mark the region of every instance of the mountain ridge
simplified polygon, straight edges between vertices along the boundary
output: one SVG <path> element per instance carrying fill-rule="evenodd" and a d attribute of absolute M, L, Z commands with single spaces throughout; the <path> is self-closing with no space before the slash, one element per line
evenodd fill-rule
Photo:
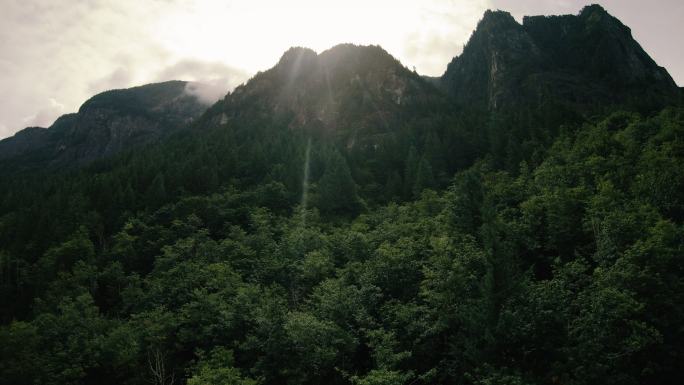
<path fill-rule="evenodd" d="M 0 141 L 0 161 L 19 157 L 21 161 L 41 165 L 67 166 L 73 164 L 86 164 L 94 160 L 115 155 L 128 148 L 152 142 L 171 132 L 184 126 L 198 117 L 207 107 L 193 96 L 187 94 L 185 90 L 189 82 L 179 81 L 169 81 L 122 89 L 103 91 L 84 102 L 76 113 L 62 115 L 48 128 L 32 127 L 19 131 L 13 136 Z"/>
<path fill-rule="evenodd" d="M 670 99 L 679 97 L 680 90 L 665 69 L 657 65 L 631 36 L 631 30 L 597 4 L 584 7 L 577 15 L 541 16 L 525 16 L 521 25 L 507 11 L 486 11 L 465 47 L 463 53 L 452 60 L 441 78 L 443 86 L 459 105 L 493 110 L 517 108 L 525 104 L 534 107 L 546 102 L 563 105 L 581 111 L 593 111 L 597 105 L 642 105 L 646 110 L 660 107 Z"/>
<path fill-rule="evenodd" d="M 272 68 L 259 73 L 208 108 L 186 98 L 184 103 L 166 103 L 167 109 L 155 105 L 168 95 L 149 91 L 160 87 L 155 84 L 100 93 L 84 103 L 78 113 L 62 116 L 48 129 L 30 128 L 0 142 L 0 160 L 17 160 L 16 164 L 33 159 L 37 165 L 86 164 L 94 160 L 114 155 L 133 145 L 152 142 L 160 138 L 162 125 L 173 131 L 196 119 L 204 126 L 232 125 L 240 121 L 259 121 L 265 124 L 277 122 L 291 128 L 310 130 L 338 139 L 347 146 L 374 146 L 395 134 L 405 122 L 434 114 L 456 116 L 463 111 L 502 112 L 518 109 L 568 111 L 564 115 L 587 116 L 615 105 L 626 105 L 645 111 L 652 111 L 680 99 L 682 93 L 664 68 L 658 66 L 631 36 L 631 31 L 599 5 L 583 7 L 577 15 L 525 16 L 520 24 L 508 12 L 487 10 L 477 25 L 462 53 L 451 60 L 442 76 L 437 78 L 422 77 L 408 69 L 381 47 L 340 44 L 319 53 L 307 48 L 293 47 L 286 51 Z M 174 85 L 168 102 L 182 95 L 183 82 L 171 81 L 159 84 Z M 114 128 L 108 117 L 114 118 L 119 113 L 119 119 Z"/>
<path fill-rule="evenodd" d="M 387 134 L 397 130 L 408 109 L 442 103 L 443 95 L 437 88 L 406 68 L 390 54 L 379 46 L 359 46 L 351 44 L 340 44 L 318 54 L 307 48 L 295 47 L 286 51 L 276 65 L 270 69 L 259 73 L 243 85 L 239 86 L 211 108 L 203 118 L 208 120 L 208 125 L 230 124 L 243 118 L 253 120 L 280 121 L 291 129 L 312 130 L 321 134 L 342 138 L 348 147 L 357 144 L 358 133 L 362 133 L 364 137 Z"/>

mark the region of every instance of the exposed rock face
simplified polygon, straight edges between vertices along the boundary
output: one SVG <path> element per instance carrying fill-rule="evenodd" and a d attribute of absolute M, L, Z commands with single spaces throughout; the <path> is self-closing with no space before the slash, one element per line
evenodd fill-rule
<path fill-rule="evenodd" d="M 461 55 L 451 62 L 442 78 L 443 83 L 459 105 L 484 105 L 490 108 L 497 108 L 502 104 L 519 96 L 521 85 L 521 80 L 538 70 L 541 64 L 541 53 L 535 42 L 514 19 L 509 13 L 498 11 L 487 11 L 483 17 Z"/>
<path fill-rule="evenodd" d="M 77 113 L 62 116 L 49 128 L 32 127 L 22 130 L 10 138 L 0 141 L 0 159 L 20 157 L 25 161 L 41 164 L 59 165 L 74 164 L 84 164 L 97 159 L 113 155 L 129 147 L 155 141 L 168 132 L 178 129 L 199 116 L 206 108 L 194 97 L 185 92 L 186 82 L 178 81 L 171 81 L 122 90 L 115 90 L 104 92 L 95 96 L 84 103 Z"/>
<path fill-rule="evenodd" d="M 407 69 L 380 47 L 343 44 L 318 54 L 307 48 L 293 48 L 287 51 L 273 68 L 258 74 L 245 84 L 237 88 L 209 112 L 214 115 L 212 122 L 218 124 L 244 119 L 264 119 L 277 122 L 293 129 L 311 129 L 320 133 L 344 138 L 350 146 L 356 143 L 356 134 L 362 131 L 364 137 L 384 134 L 392 131 L 401 124 L 401 119 L 407 112 L 420 106 L 437 105 L 443 98 L 442 93 L 433 85 Z"/>
<path fill-rule="evenodd" d="M 524 105 L 539 106 L 546 103 L 561 104 L 583 109 L 590 109 L 598 105 L 629 103 L 637 105 L 658 105 L 678 95 L 679 89 L 665 69 L 656 64 L 632 37 L 631 30 L 596 4 L 585 8 L 577 15 L 524 17 L 522 25 L 516 22 L 509 13 L 487 11 L 461 55 L 453 59 L 442 78 L 442 85 L 459 105 L 484 108 L 491 110 L 514 108 Z"/>

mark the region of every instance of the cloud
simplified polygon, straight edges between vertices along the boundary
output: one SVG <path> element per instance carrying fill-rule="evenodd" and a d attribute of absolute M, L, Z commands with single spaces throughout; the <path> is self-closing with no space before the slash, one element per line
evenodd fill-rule
<path fill-rule="evenodd" d="M 95 94 L 109 89 L 130 87 L 156 81 L 165 69 L 169 78 L 188 77 L 184 80 L 208 81 L 209 86 L 195 90 L 202 99 L 213 98 L 222 88 L 225 92 L 247 76 L 231 67 L 221 74 L 218 63 L 235 48 L 229 44 L 223 48 L 216 42 L 245 41 L 223 37 L 239 34 L 219 34 L 214 31 L 202 30 L 205 25 L 196 10 L 208 5 L 225 7 L 221 1 L 165 0 L 120 0 L 115 2 L 104 0 L 77 1 L 67 0 L 56 2 L 52 0 L 3 0 L 0 15 L 0 84 L 5 96 L 0 102 L 0 138 L 8 136 L 30 124 L 49 126 L 59 113 L 75 112 L 83 102 Z M 192 35 L 186 46 L 179 47 L 176 33 Z M 231 25 L 227 20 L 215 17 L 213 27 Z M 212 14 L 219 16 L 229 15 L 222 7 Z M 58 100 L 63 109 L 50 104 L 50 97 Z M 204 47 L 200 53 L 192 51 L 191 47 Z M 205 53 L 224 52 L 217 58 Z M 190 66 L 204 61 L 211 64 Z M 184 68 L 186 73 L 177 73 Z M 207 69 L 209 74 L 201 75 Z"/>
<path fill-rule="evenodd" d="M 157 76 L 156 81 L 177 80 L 183 80 L 190 81 L 186 87 L 186 92 L 196 97 L 202 102 L 206 104 L 211 104 L 227 94 L 230 91 L 248 79 L 249 74 L 242 70 L 232 67 L 220 62 L 210 62 L 186 59 L 178 62 L 162 70 Z"/>
<path fill-rule="evenodd" d="M 65 106 L 53 98 L 49 98 L 45 106 L 42 108 L 34 115 L 24 118 L 24 125 L 28 127 L 48 127 L 60 116 L 65 113 Z"/>
<path fill-rule="evenodd" d="M 111 88 L 123 87 L 146 82 L 148 76 L 169 59 L 166 50 L 157 42 L 143 37 L 149 34 L 145 21 L 154 17 L 153 10 L 163 15 L 163 1 L 135 2 L 125 0 L 118 2 L 110 2 L 103 0 L 57 2 L 49 0 L 3 0 L 0 16 L 0 82 L 5 95 L 12 95 L 0 101 L 0 123 L 10 129 L 0 132 L 0 137 L 7 136 L 25 127 L 27 123 L 49 126 L 60 113 L 75 112 L 81 104 L 95 93 Z M 126 74 L 126 68 L 136 68 L 136 74 Z M 56 99 L 61 107 L 51 104 L 50 98 Z"/>
<path fill-rule="evenodd" d="M 89 83 L 88 90 L 94 94 L 113 89 L 127 88 L 132 85 L 133 75 L 127 68 L 119 67 L 107 76 L 95 80 Z"/>
<path fill-rule="evenodd" d="M 491 0 L 492 9 L 498 9 L 508 11 L 521 23 L 523 16 L 540 15 L 565 14 L 577 14 L 584 4 L 596 3 L 596 0 L 517 0 L 513 1 L 509 0 Z"/>
<path fill-rule="evenodd" d="M 10 130 L 10 128 L 5 125 L 1 123 L 0 124 L 0 140 L 5 137 L 11 136 L 14 132 L 14 130 Z"/>
<path fill-rule="evenodd" d="M 418 72 L 425 75 L 438 76 L 442 74 L 453 57 L 459 54 L 486 9 L 491 7 L 489 1 L 483 0 L 441 1 L 432 0 L 425 3 L 425 7 L 420 9 L 417 21 L 418 27 L 411 29 L 405 40 L 402 56 L 408 65 L 417 67 Z"/>
<path fill-rule="evenodd" d="M 186 84 L 185 92 L 189 95 L 196 97 L 201 103 L 209 105 L 215 102 L 227 94 L 231 89 L 225 79 L 218 79 L 216 80 L 201 82 L 191 82 Z"/>

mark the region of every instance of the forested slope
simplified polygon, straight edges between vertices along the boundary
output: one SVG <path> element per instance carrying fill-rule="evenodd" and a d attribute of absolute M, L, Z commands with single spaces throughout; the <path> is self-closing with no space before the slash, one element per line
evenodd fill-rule
<path fill-rule="evenodd" d="M 149 360 L 164 360 L 166 374 L 193 383 L 350 383 L 369 384 L 424 383 L 671 383 L 678 375 L 682 358 L 682 285 L 683 145 L 684 117 L 681 110 L 669 109 L 649 118 L 618 112 L 599 122 L 566 128 L 535 167 L 523 161 L 513 173 L 497 168 L 489 156 L 455 175 L 446 191 L 424 190 L 411 202 L 372 205 L 353 217 L 323 210 L 327 202 L 313 194 L 311 207 L 302 213 L 281 181 L 265 180 L 250 188 L 222 187 L 212 194 L 191 194 L 157 209 L 156 199 L 147 210 L 128 216 L 106 242 L 83 222 L 30 264 L 4 251 L 3 298 L 14 298 L 30 288 L 36 300 L 29 313 L 1 328 L 3 383 L 145 383 L 153 375 Z M 83 212 L 69 208 L 70 215 L 89 217 L 85 201 Z M 322 190 L 323 177 L 311 187 Z"/>
<path fill-rule="evenodd" d="M 684 125 L 684 111 L 676 87 L 655 84 L 636 108 L 631 92 L 595 110 L 564 101 L 552 107 L 530 103 L 467 106 L 442 82 L 429 82 L 405 68 L 381 48 L 342 45 L 320 54 L 301 48 L 289 49 L 274 68 L 256 75 L 189 124 L 154 143 L 143 144 L 77 167 L 1 173 L 0 187 L 0 384 L 362 384 L 676 384 L 684 361 Z M 449 68 L 460 68 L 471 59 L 461 56 Z M 476 46 L 463 52 L 484 52 Z"/>

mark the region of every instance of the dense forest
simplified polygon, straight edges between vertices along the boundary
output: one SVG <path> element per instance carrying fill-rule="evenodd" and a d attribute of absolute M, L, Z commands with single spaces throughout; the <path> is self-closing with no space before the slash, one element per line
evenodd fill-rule
<path fill-rule="evenodd" d="M 321 102 L 311 93 L 285 97 L 276 86 L 287 62 L 260 74 L 208 110 L 200 119 L 164 138 L 79 167 L 18 169 L 15 163 L 0 163 L 0 384 L 177 384 L 200 385 L 314 384 L 377 385 L 480 384 L 674 384 L 679 379 L 684 360 L 684 108 L 678 98 L 634 105 L 620 100 L 590 110 L 557 103 L 507 109 L 453 108 L 454 96 L 395 63 L 375 48 L 342 47 L 326 59 L 368 74 L 366 85 L 387 72 L 393 83 L 407 84 L 409 104 L 398 104 L 341 76 L 332 80 L 343 117 L 307 124 L 299 107 Z M 270 104 L 286 100 L 293 109 L 284 114 Z M 371 58 L 360 62 L 350 59 L 349 52 Z M 297 61 L 310 53 L 294 50 Z"/>

